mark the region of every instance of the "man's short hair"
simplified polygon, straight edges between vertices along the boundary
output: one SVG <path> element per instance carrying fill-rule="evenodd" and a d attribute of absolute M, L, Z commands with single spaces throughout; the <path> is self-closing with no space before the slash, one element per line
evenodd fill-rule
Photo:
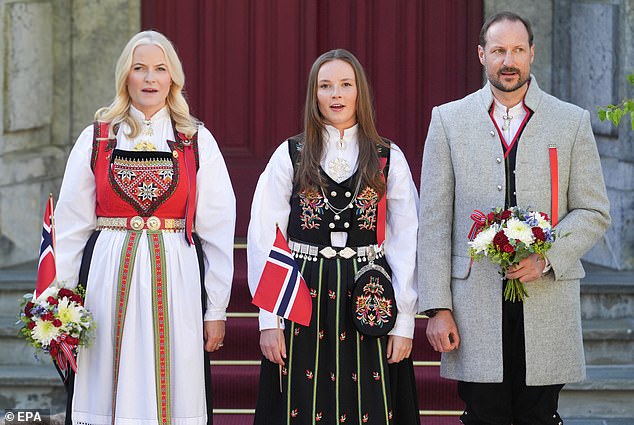
<path fill-rule="evenodd" d="M 486 34 L 491 25 L 498 22 L 506 20 L 514 22 L 514 21 L 518 21 L 522 22 L 526 29 L 528 33 L 529 39 L 529 46 L 533 46 L 533 37 L 534 39 L 532 28 L 530 22 L 526 19 L 512 12 L 505 11 L 496 14 L 489 17 L 483 25 L 480 32 L 479 37 L 479 45 L 483 47 L 486 45 Z"/>

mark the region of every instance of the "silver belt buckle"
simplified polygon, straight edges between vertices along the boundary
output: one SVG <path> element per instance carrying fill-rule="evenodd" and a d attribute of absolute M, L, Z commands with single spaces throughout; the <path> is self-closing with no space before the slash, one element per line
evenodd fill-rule
<path fill-rule="evenodd" d="M 337 255 L 337 251 L 331 247 L 329 246 L 320 250 L 319 253 L 325 258 L 329 259 L 334 257 Z"/>
<path fill-rule="evenodd" d="M 347 247 L 339 251 L 339 256 L 346 259 L 349 259 L 356 255 L 356 250 L 353 249 L 349 247 Z"/>

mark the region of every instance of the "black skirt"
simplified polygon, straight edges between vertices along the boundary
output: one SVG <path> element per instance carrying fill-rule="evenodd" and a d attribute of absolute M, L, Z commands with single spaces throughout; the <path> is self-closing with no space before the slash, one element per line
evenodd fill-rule
<path fill-rule="evenodd" d="M 386 355 L 387 337 L 378 338 L 366 337 L 358 332 L 352 322 L 350 298 L 354 283 L 354 273 L 362 266 L 353 259 L 320 259 L 316 261 L 302 260 L 298 262 L 313 298 L 313 308 L 310 326 L 305 327 L 286 320 L 284 332 L 287 352 L 286 364 L 282 369 L 282 389 L 280 393 L 279 366 L 263 358 L 260 375 L 260 385 L 254 423 L 258 425 L 359 424 L 383 425 L 392 424 L 405 425 L 420 424 L 413 368 L 411 358 L 396 364 L 388 365 Z M 387 268 L 387 264 L 383 257 L 376 262 Z"/>

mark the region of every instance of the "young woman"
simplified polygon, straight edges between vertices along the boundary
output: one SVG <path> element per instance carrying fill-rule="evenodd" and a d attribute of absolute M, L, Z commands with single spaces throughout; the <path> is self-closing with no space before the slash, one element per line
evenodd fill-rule
<path fill-rule="evenodd" d="M 257 185 L 254 197 L 248 234 L 249 285 L 254 294 L 275 236 L 276 222 L 286 236 L 310 291 L 313 301 L 311 322 L 308 328 L 288 321 L 281 324 L 285 335 L 280 342 L 277 317 L 265 311 L 260 312 L 260 344 L 264 357 L 261 368 L 260 389 L 255 418 L 256 424 L 419 424 L 412 363 L 410 358 L 417 298 L 414 281 L 417 222 L 417 193 L 404 155 L 398 147 L 378 135 L 375 127 L 369 87 L 363 70 L 357 59 L 349 51 L 338 49 L 323 54 L 313 64 L 308 80 L 304 132 L 283 142 L 273 154 Z M 361 334 L 353 324 L 351 295 L 355 282 L 355 273 L 367 264 L 369 251 L 375 252 L 375 263 L 390 271 L 398 313 L 394 327 L 388 336 L 373 337 Z M 381 197 L 387 198 L 386 219 L 376 212 Z M 386 230 L 385 244 L 380 245 L 376 232 L 383 226 Z M 383 174 L 381 157 L 386 163 Z"/>
<path fill-rule="evenodd" d="M 134 36 L 125 47 L 116 66 L 116 97 L 110 106 L 97 111 L 94 123 L 81 133 L 70 154 L 55 213 L 57 226 L 57 277 L 69 287 L 86 285 L 86 306 L 92 312 L 96 325 L 96 339 L 91 347 L 80 352 L 66 423 L 97 425 L 118 424 L 197 425 L 211 423 L 208 359 L 204 351 L 212 352 L 223 346 L 225 312 L 229 299 L 233 270 L 233 247 L 235 216 L 235 199 L 225 164 L 217 144 L 210 132 L 190 115 L 188 106 L 182 94 L 184 76 L 181 63 L 170 41 L 159 32 L 145 31 Z"/>

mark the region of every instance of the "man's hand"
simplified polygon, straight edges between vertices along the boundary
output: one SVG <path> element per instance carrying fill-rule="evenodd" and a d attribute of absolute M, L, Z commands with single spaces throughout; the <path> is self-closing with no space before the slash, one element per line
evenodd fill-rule
<path fill-rule="evenodd" d="M 546 263 L 542 255 L 538 254 L 532 254 L 522 260 L 517 264 L 510 267 L 505 276 L 508 279 L 519 279 L 521 283 L 526 283 L 541 279 Z"/>
<path fill-rule="evenodd" d="M 436 313 L 436 315 L 428 320 L 426 334 L 429 341 L 434 350 L 438 352 L 448 352 L 459 348 L 460 339 L 457 327 L 450 310 L 441 310 Z"/>
<path fill-rule="evenodd" d="M 397 363 L 410 356 L 412 349 L 412 339 L 395 335 L 389 335 L 387 343 L 387 351 L 386 353 L 389 364 Z"/>
<path fill-rule="evenodd" d="M 284 365 L 284 359 L 286 359 L 286 349 L 284 336 L 282 331 L 278 329 L 266 329 L 261 331 L 260 336 L 260 345 L 263 355 L 270 361 L 280 365 Z"/>
<path fill-rule="evenodd" d="M 219 349 L 223 346 L 223 342 L 225 334 L 225 320 L 214 320 L 212 321 L 204 321 L 204 346 L 205 350 L 209 352 L 213 352 Z"/>

